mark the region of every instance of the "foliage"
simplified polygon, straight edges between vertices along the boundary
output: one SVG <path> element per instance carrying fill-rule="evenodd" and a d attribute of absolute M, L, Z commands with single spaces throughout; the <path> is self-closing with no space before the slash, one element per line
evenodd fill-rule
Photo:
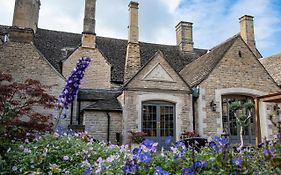
<path fill-rule="evenodd" d="M 226 175 L 233 174 L 281 174 L 281 136 L 279 133 L 274 140 L 264 142 L 264 145 L 260 148 L 255 147 L 244 149 L 239 152 L 231 148 L 227 139 L 223 138 L 215 137 L 209 146 L 204 147 L 198 152 L 191 147 L 187 147 L 181 142 L 172 143 L 166 142 L 170 146 L 170 150 L 157 150 L 157 144 L 151 140 L 146 139 L 137 147 L 130 149 L 126 146 L 107 145 L 103 143 L 92 142 L 90 138 L 86 143 L 83 134 L 70 134 L 61 135 L 55 134 L 48 134 L 38 138 L 31 142 L 23 143 L 17 142 L 7 153 L 6 166 L 2 167 L 2 174 L 67 174 L 79 175 L 100 174 L 184 174 L 201 174 L 205 175 L 218 174 Z"/>
<path fill-rule="evenodd" d="M 41 85 L 39 81 L 28 79 L 23 82 L 15 82 L 10 74 L 0 72 L 0 134 L 1 150 L 5 149 L 5 145 L 9 144 L 10 140 L 24 139 L 28 136 L 31 137 L 34 132 L 48 131 L 51 129 L 52 125 L 50 121 L 50 116 L 45 115 L 38 112 L 34 110 L 34 106 L 41 106 L 41 108 L 45 108 L 49 109 L 54 107 L 56 101 L 55 97 L 48 94 L 45 89 L 48 87 Z"/>
<path fill-rule="evenodd" d="M 239 148 L 238 148 L 239 150 L 243 148 L 244 144 L 243 137 L 243 130 L 250 124 L 249 119 L 253 117 L 252 109 L 254 108 L 254 104 L 250 101 L 243 103 L 240 101 L 234 101 L 236 102 L 232 102 L 230 106 L 230 110 L 234 112 L 234 116 L 235 116 L 239 126 L 240 126 L 240 143 L 241 141 Z"/>
<path fill-rule="evenodd" d="M 147 134 L 141 131 L 133 132 L 135 131 L 129 131 L 130 136 L 129 136 L 132 143 L 141 143 L 142 142 L 144 138 Z"/>

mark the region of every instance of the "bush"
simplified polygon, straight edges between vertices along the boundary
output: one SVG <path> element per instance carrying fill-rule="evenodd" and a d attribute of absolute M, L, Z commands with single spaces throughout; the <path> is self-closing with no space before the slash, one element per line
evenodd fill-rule
<path fill-rule="evenodd" d="M 47 134 L 36 139 L 32 142 L 23 143 L 19 142 L 8 150 L 4 159 L 0 159 L 0 163 L 6 166 L 0 166 L 2 174 L 70 174 L 77 175 L 81 174 L 85 175 L 92 174 L 182 174 L 244 174 L 281 174 L 281 141 L 280 134 L 273 140 L 265 142 L 261 148 L 250 147 L 238 152 L 231 148 L 226 139 L 217 137 L 207 146 L 203 148 L 198 152 L 191 147 L 187 148 L 183 142 L 177 142 L 172 144 L 167 141 L 171 149 L 168 151 L 160 150 L 156 150 L 157 144 L 150 140 L 144 140 L 139 147 L 135 147 L 130 150 L 125 146 L 107 145 L 104 143 L 97 143 L 88 138 L 83 134 L 62 135 L 54 134 Z"/>

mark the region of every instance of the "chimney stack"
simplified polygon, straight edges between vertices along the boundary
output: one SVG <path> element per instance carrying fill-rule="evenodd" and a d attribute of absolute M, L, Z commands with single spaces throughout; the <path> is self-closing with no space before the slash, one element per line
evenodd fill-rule
<path fill-rule="evenodd" d="M 84 22 L 82 36 L 82 47 L 93 48 L 95 48 L 96 44 L 95 24 L 95 16 L 96 4 L 96 0 L 85 0 L 85 5 L 84 18 Z"/>
<path fill-rule="evenodd" d="M 176 26 L 176 38 L 177 44 L 179 47 L 181 51 L 186 52 L 192 52 L 193 50 L 193 36 L 192 31 L 193 33 L 192 24 L 194 23 L 182 21 L 177 25 Z"/>
<path fill-rule="evenodd" d="M 17 27 L 21 29 L 32 29 L 35 34 L 38 27 L 39 14 L 40 4 L 41 6 L 40 0 L 16 0 L 15 3 L 13 19 L 12 27 Z"/>
<path fill-rule="evenodd" d="M 256 56 L 258 56 L 257 53 L 255 42 L 254 29 L 253 16 L 245 15 L 239 18 L 240 22 L 240 34 L 242 38 L 252 51 Z"/>
<path fill-rule="evenodd" d="M 124 81 L 125 83 L 137 73 L 141 66 L 140 57 L 139 37 L 138 26 L 138 5 L 140 5 L 136 2 L 131 1 L 129 4 L 129 17 L 128 36 L 128 42 L 126 56 L 125 68 Z"/>

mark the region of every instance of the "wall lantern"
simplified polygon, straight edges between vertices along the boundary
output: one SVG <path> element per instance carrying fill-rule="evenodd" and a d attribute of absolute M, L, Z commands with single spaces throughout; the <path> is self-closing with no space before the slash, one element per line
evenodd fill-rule
<path fill-rule="evenodd" d="M 210 102 L 210 106 L 213 112 L 216 112 L 216 104 L 213 100 Z"/>
<path fill-rule="evenodd" d="M 276 104 L 273 106 L 273 109 L 276 113 L 278 116 L 280 111 L 280 106 L 279 108 L 278 104 Z"/>

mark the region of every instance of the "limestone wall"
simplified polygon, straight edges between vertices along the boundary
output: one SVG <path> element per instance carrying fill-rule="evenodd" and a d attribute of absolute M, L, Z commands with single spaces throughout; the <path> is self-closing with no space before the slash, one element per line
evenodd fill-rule
<path fill-rule="evenodd" d="M 198 112 L 199 110 L 198 119 L 199 131 L 201 135 L 208 136 L 215 134 L 219 136 L 222 132 L 222 124 L 221 101 L 221 96 L 227 94 L 236 94 L 254 96 L 262 95 L 273 92 L 280 91 L 280 90 L 266 71 L 252 53 L 244 42 L 239 38 L 227 52 L 224 57 L 208 77 L 207 79 L 200 84 L 200 96 L 198 100 Z M 271 133 L 269 121 L 267 119 L 266 108 L 266 104 L 262 103 L 260 106 L 262 131 L 262 135 L 270 134 Z M 209 105 L 213 99 L 216 105 L 216 110 L 214 113 Z M 240 51 L 241 57 L 239 55 Z"/>
<path fill-rule="evenodd" d="M 108 117 L 106 112 L 92 111 L 85 111 L 84 114 L 84 119 L 85 131 L 86 131 L 96 139 L 100 141 L 107 141 Z M 122 114 L 117 112 L 109 112 L 110 118 L 110 142 L 114 144 L 116 144 L 116 133 L 121 133 L 122 125 Z"/>
<path fill-rule="evenodd" d="M 106 60 L 99 50 L 98 49 L 88 48 L 79 47 L 68 59 L 63 62 L 63 74 L 66 78 L 67 77 L 75 66 L 79 58 L 82 57 L 86 56 L 91 58 L 92 60 L 89 66 L 86 70 L 85 76 L 84 77 L 81 83 L 81 88 L 110 88 L 111 86 L 110 82 L 111 80 L 111 66 Z"/>

